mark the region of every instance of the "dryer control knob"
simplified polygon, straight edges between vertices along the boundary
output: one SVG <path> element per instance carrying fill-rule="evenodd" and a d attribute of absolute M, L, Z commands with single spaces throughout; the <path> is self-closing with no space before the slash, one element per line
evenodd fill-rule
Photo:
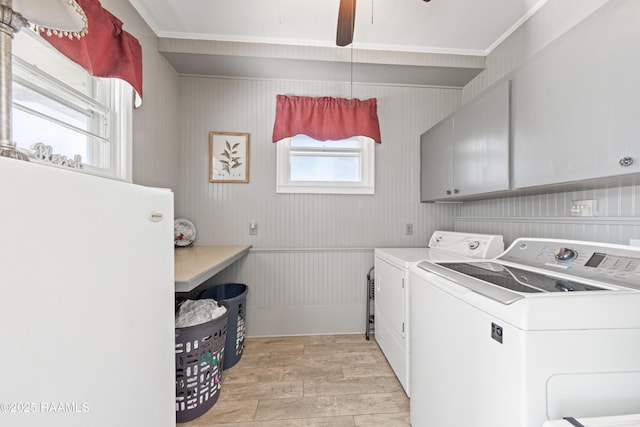
<path fill-rule="evenodd" d="M 480 246 L 480 242 L 478 240 L 468 241 L 468 246 L 470 250 L 474 250 L 478 248 Z"/>
<path fill-rule="evenodd" d="M 561 248 L 557 249 L 554 255 L 555 260 L 559 261 L 560 262 L 567 262 L 575 259 L 578 255 L 576 251 L 572 249 L 568 248 Z"/>

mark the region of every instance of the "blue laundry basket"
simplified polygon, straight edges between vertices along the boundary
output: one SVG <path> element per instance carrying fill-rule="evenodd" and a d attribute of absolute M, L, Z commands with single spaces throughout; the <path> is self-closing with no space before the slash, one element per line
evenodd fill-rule
<path fill-rule="evenodd" d="M 223 369 L 227 369 L 233 366 L 240 360 L 245 346 L 246 324 L 246 299 L 248 291 L 248 286 L 244 284 L 232 283 L 227 284 L 217 285 L 202 292 L 200 299 L 210 298 L 220 302 L 224 302 L 228 307 L 227 327 Z"/>

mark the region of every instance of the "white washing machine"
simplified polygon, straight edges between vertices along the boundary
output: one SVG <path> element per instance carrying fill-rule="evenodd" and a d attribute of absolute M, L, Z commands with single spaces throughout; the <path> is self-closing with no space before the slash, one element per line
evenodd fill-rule
<path fill-rule="evenodd" d="M 421 261 L 410 268 L 411 318 L 411 392 L 410 413 L 412 427 L 540 427 L 545 421 L 570 417 L 601 417 L 640 412 L 640 249 L 618 245 L 545 239 L 518 239 L 501 256 L 489 261 L 443 262 Z"/>
<path fill-rule="evenodd" d="M 375 339 L 407 394 L 410 395 L 409 372 L 410 365 L 409 326 L 409 302 L 408 281 L 409 267 L 419 261 L 426 260 L 460 260 L 493 258 L 504 251 L 503 236 L 442 231 L 437 231 L 432 234 L 427 248 L 375 248 L 375 296 L 374 300 L 375 312 Z"/>
<path fill-rule="evenodd" d="M 640 427 L 640 414 L 630 414 L 628 415 L 624 415 L 607 417 L 585 418 L 576 419 L 572 417 L 567 417 L 566 419 L 546 421 L 543 425 L 543 427 Z"/>

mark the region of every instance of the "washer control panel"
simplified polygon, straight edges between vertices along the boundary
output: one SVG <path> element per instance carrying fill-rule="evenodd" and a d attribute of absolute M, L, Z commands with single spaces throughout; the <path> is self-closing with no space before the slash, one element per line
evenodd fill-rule
<path fill-rule="evenodd" d="M 628 246 L 591 242 L 558 240 L 552 239 L 517 239 L 498 259 L 542 269 L 560 272 L 564 274 L 624 286 L 629 286 L 640 289 L 640 248 Z"/>
<path fill-rule="evenodd" d="M 428 247 L 432 249 L 436 249 L 440 251 L 474 258 L 494 258 L 501 254 L 504 250 L 504 244 L 502 236 L 497 235 L 474 234 L 444 231 L 435 231 L 429 241 Z"/>
<path fill-rule="evenodd" d="M 559 248 L 555 251 L 554 256 L 555 260 L 561 262 L 567 262 L 572 260 L 576 258 L 577 257 L 577 253 L 578 252 L 573 249 L 569 248 Z"/>

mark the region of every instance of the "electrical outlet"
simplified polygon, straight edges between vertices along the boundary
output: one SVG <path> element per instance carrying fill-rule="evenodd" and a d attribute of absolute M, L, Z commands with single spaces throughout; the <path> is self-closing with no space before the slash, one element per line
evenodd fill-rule
<path fill-rule="evenodd" d="M 408 235 L 412 235 L 413 233 L 413 224 L 411 223 L 407 223 L 405 227 L 405 234 Z"/>

